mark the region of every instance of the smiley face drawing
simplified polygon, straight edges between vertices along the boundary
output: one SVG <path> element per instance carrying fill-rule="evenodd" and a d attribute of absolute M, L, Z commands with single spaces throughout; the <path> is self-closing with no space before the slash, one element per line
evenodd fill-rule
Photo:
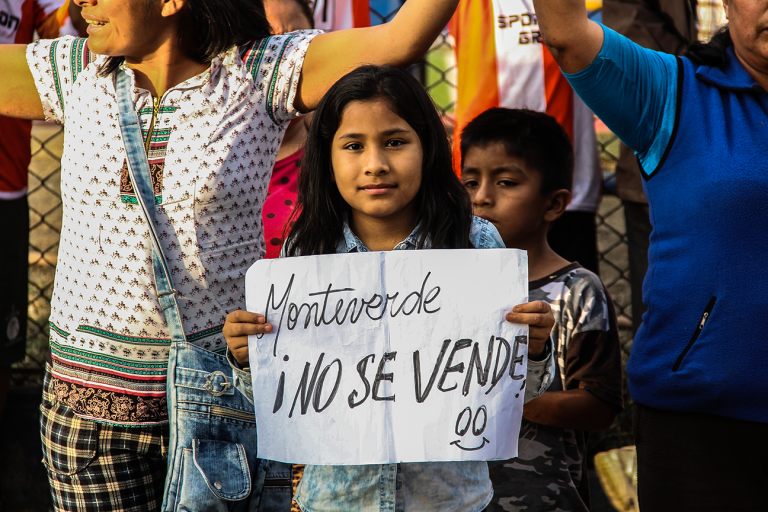
<path fill-rule="evenodd" d="M 469 430 L 471 423 L 472 429 L 472 434 L 476 437 L 481 436 L 485 429 L 487 424 L 487 410 L 484 405 L 479 407 L 473 417 L 472 411 L 470 407 L 466 407 L 458 416 L 455 428 L 455 432 L 459 437 L 463 437 Z M 455 440 L 449 443 L 464 451 L 476 451 L 481 449 L 490 442 L 487 438 L 483 436 L 480 446 L 468 447 L 461 445 L 462 439 Z M 482 414 L 482 424 L 478 427 L 478 420 Z"/>

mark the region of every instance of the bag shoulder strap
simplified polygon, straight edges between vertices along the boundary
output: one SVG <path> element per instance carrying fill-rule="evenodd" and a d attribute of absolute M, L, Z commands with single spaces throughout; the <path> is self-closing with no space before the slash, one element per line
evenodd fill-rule
<path fill-rule="evenodd" d="M 159 240 L 154 221 L 155 217 L 154 198 L 149 166 L 142 139 L 141 128 L 132 97 L 132 79 L 124 70 L 117 70 L 116 93 L 119 110 L 119 123 L 126 152 L 129 174 L 135 190 L 137 199 L 149 228 L 153 254 L 153 267 L 158 299 L 173 341 L 186 341 L 173 283 Z"/>

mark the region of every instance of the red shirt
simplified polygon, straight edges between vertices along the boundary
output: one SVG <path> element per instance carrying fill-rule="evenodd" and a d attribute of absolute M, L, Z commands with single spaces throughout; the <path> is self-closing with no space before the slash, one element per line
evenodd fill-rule
<path fill-rule="evenodd" d="M 31 158 L 30 140 L 31 126 L 30 121 L 0 116 L 0 199 L 15 199 L 26 194 L 28 178 L 28 168 Z M 32 42 L 35 30 L 41 27 L 48 16 L 56 12 L 64 0 L 8 0 L 0 4 L 0 44 L 27 44 Z"/>
<path fill-rule="evenodd" d="M 284 240 L 283 230 L 294 209 L 297 198 L 298 184 L 298 176 L 300 161 L 304 151 L 303 147 L 291 155 L 276 162 L 274 167 L 262 213 L 262 217 L 267 251 L 264 258 L 278 258 Z"/>

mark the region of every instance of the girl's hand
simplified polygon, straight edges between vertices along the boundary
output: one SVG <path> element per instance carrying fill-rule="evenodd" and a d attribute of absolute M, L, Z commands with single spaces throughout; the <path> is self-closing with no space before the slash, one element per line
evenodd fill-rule
<path fill-rule="evenodd" d="M 547 340 L 555 323 L 554 315 L 549 304 L 543 301 L 535 301 L 515 306 L 512 311 L 505 316 L 506 320 L 513 323 L 525 324 L 529 325 L 529 343 L 528 354 L 529 358 L 536 360 L 540 358 L 544 351 Z"/>
<path fill-rule="evenodd" d="M 261 334 L 272 332 L 273 326 L 267 323 L 265 317 L 259 314 L 241 310 L 237 310 L 227 315 L 223 329 L 223 333 L 230 351 L 241 366 L 248 366 L 249 361 L 248 346 L 248 335 Z"/>

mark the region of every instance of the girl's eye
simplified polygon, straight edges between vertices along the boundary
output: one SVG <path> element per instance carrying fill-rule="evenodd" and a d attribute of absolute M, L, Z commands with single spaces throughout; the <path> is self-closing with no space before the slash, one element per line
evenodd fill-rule
<path fill-rule="evenodd" d="M 465 181 L 464 184 L 465 188 L 472 188 L 478 186 L 477 181 L 473 180 L 467 180 L 469 181 Z"/>
<path fill-rule="evenodd" d="M 503 187 L 512 187 L 517 185 L 517 182 L 516 182 L 509 180 L 502 180 L 498 182 L 499 185 Z"/>
<path fill-rule="evenodd" d="M 396 139 L 392 140 L 389 140 L 386 144 L 387 147 L 397 147 L 402 145 L 406 143 L 402 140 Z"/>
<path fill-rule="evenodd" d="M 356 142 L 352 142 L 354 143 L 350 143 L 345 146 L 344 145 L 344 149 L 355 151 L 362 149 L 362 145 Z"/>

